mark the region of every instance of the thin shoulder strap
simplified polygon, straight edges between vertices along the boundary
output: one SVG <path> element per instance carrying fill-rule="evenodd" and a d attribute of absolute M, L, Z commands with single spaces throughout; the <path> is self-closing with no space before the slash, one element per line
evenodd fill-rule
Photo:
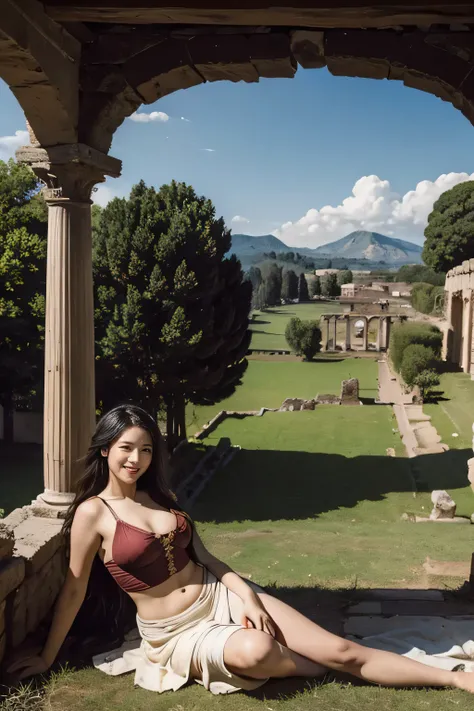
<path fill-rule="evenodd" d="M 112 507 L 108 504 L 106 500 L 99 496 L 96 497 L 98 498 L 103 501 L 103 502 L 111 512 L 116 520 L 120 520 L 118 516 Z"/>

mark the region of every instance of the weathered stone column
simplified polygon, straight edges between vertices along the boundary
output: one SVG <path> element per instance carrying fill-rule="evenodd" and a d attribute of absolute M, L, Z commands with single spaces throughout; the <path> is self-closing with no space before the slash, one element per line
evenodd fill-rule
<path fill-rule="evenodd" d="M 466 289 L 463 293 L 463 317 L 462 322 L 463 326 L 462 343 L 461 366 L 465 373 L 470 373 L 471 369 L 471 359 L 472 341 L 473 323 L 472 325 L 473 315 L 472 292 L 470 289 Z"/>
<path fill-rule="evenodd" d="M 325 319 L 326 321 L 326 351 L 329 351 L 330 330 L 330 319 L 329 317 Z"/>
<path fill-rule="evenodd" d="M 383 331 L 384 321 L 383 317 L 379 317 L 378 322 L 378 329 L 377 334 L 376 349 L 379 353 L 380 352 L 382 348 L 383 338 Z"/>
<path fill-rule="evenodd" d="M 337 339 L 337 317 L 336 315 L 332 318 L 334 318 L 333 331 L 333 351 L 336 351 Z"/>
<path fill-rule="evenodd" d="M 368 320 L 365 316 L 363 319 L 365 324 L 364 328 L 363 341 L 363 349 L 364 351 L 368 351 L 369 336 L 369 324 Z"/>
<path fill-rule="evenodd" d="M 345 351 L 350 351 L 351 349 L 351 321 L 350 317 L 346 316 L 345 318 L 346 322 L 345 346 Z"/>
<path fill-rule="evenodd" d="M 37 503 L 55 506 L 67 505 L 73 498 L 74 485 L 82 470 L 81 459 L 86 453 L 95 422 L 94 339 L 94 316 L 92 270 L 91 205 L 90 194 L 95 183 L 103 181 L 105 174 L 120 175 L 120 162 L 80 144 L 72 146 L 62 146 L 51 149 L 31 148 L 22 149 L 17 153 L 18 159 L 29 164 L 45 184 L 44 195 L 49 208 L 48 233 L 45 343 L 44 422 L 44 490 Z"/>

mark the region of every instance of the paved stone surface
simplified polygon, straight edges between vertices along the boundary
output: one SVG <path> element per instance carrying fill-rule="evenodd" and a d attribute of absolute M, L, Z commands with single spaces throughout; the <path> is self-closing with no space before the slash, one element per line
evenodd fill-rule
<path fill-rule="evenodd" d="M 395 589 L 384 589 L 373 589 L 361 590 L 353 597 L 358 597 L 359 596 L 365 600 L 370 600 L 374 599 L 379 600 L 419 600 L 444 601 L 444 596 L 441 590 Z"/>

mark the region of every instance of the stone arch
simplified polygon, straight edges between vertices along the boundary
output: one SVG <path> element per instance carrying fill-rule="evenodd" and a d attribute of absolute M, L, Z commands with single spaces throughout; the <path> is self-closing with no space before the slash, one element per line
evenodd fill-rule
<path fill-rule="evenodd" d="M 46 15 L 39 4 L 33 7 L 31 13 L 24 12 L 19 4 L 6 2 L 2 6 L 2 15 L 0 19 L 0 77 L 7 83 L 17 99 L 38 142 L 45 147 L 77 141 L 78 105 L 78 83 L 81 52 L 80 42 L 73 37 L 63 28 Z"/>
<path fill-rule="evenodd" d="M 84 47 L 81 75 L 80 140 L 102 151 L 108 151 L 116 128 L 142 104 L 149 104 L 170 93 L 205 82 L 222 80 L 256 82 L 262 77 L 293 77 L 299 65 L 304 68 L 327 68 L 334 75 L 403 81 L 405 85 L 431 93 L 453 104 L 474 124 L 474 44 L 471 31 L 451 31 L 448 26 L 436 31 L 423 30 L 415 27 L 397 27 L 389 29 L 358 29 L 294 30 L 278 27 L 227 27 L 216 24 L 203 27 L 168 29 L 162 25 L 156 30 L 134 28 L 133 38 L 111 33 L 99 35 Z"/>

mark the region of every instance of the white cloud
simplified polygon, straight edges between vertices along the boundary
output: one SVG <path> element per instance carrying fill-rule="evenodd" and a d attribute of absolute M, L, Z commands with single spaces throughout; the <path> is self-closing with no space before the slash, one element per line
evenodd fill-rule
<path fill-rule="evenodd" d="M 111 200 L 117 196 L 112 188 L 104 184 L 99 184 L 96 191 L 92 193 L 92 199 L 94 203 L 99 205 L 104 208 Z"/>
<path fill-rule="evenodd" d="M 352 190 L 352 194 L 336 206 L 326 205 L 319 209 L 311 208 L 305 215 L 295 222 L 287 222 L 274 232 L 289 246 L 316 247 L 336 240 L 355 230 L 364 230 L 375 231 L 401 239 L 422 242 L 424 229 L 434 203 L 442 193 L 460 183 L 474 179 L 474 174 L 460 173 L 441 174 L 435 181 L 424 180 L 418 183 L 415 189 L 408 192 L 402 196 L 394 192 L 388 180 L 383 180 L 375 175 L 361 177 L 355 184 Z"/>
<path fill-rule="evenodd" d="M 14 135 L 4 136 L 0 136 L 0 160 L 7 160 L 15 155 L 15 151 L 22 146 L 30 144 L 29 133 L 25 130 L 17 130 Z"/>
<path fill-rule="evenodd" d="M 170 118 L 168 114 L 160 111 L 154 111 L 148 114 L 143 112 L 141 113 L 135 112 L 127 118 L 135 122 L 147 123 L 152 122 L 167 122 Z"/>
<path fill-rule="evenodd" d="M 231 222 L 235 223 L 248 224 L 250 223 L 250 220 L 243 216 L 237 215 L 232 218 Z"/>
<path fill-rule="evenodd" d="M 211 152 L 209 153 L 215 152 L 215 149 L 209 148 L 201 148 L 203 149 L 199 149 L 206 152 Z"/>

